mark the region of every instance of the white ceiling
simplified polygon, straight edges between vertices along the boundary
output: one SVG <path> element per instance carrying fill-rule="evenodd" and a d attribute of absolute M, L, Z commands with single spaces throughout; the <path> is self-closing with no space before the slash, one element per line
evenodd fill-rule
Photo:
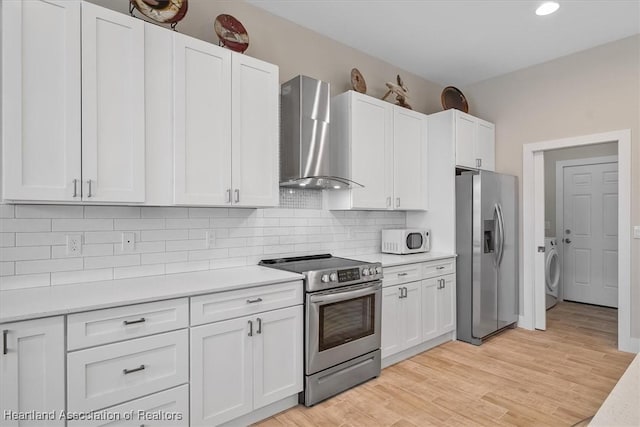
<path fill-rule="evenodd" d="M 519 0 L 257 0 L 248 0 L 254 5 L 430 80 L 443 85 L 463 86 L 626 37 L 640 32 L 640 0 L 558 0 L 561 6 L 557 13 L 539 18 L 534 11 L 543 1 Z"/>

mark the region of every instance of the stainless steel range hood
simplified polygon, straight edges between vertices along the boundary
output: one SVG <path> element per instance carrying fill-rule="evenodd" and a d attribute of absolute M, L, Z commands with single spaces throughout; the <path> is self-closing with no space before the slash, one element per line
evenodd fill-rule
<path fill-rule="evenodd" d="M 281 85 L 281 127 L 280 150 L 280 186 L 322 189 L 342 189 L 360 185 L 347 178 L 347 171 L 337 170 L 340 165 L 331 163 L 331 158 L 339 158 L 348 154 L 346 145 L 333 143 L 330 139 L 330 87 L 328 83 L 305 76 L 300 75 Z"/>

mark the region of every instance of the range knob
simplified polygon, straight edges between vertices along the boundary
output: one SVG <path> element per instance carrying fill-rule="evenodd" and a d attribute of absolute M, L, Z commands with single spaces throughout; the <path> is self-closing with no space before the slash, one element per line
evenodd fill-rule
<path fill-rule="evenodd" d="M 365 276 L 369 276 L 370 272 L 370 269 L 368 268 L 363 268 L 362 271 L 362 275 Z"/>
<path fill-rule="evenodd" d="M 381 274 L 382 272 L 382 268 L 381 266 L 377 266 L 375 269 L 376 274 Z"/>
<path fill-rule="evenodd" d="M 338 280 L 338 276 L 337 273 L 334 272 L 330 274 L 330 281 L 334 282 Z"/>
<path fill-rule="evenodd" d="M 326 283 L 327 283 L 331 280 L 330 279 L 328 274 L 323 274 L 321 277 L 321 282 Z"/>

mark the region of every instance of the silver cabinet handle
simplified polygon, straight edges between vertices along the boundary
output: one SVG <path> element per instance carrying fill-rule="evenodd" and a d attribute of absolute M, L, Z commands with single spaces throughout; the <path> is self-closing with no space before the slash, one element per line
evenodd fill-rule
<path fill-rule="evenodd" d="M 396 199 L 396 206 L 397 208 L 400 207 L 400 199 L 398 196 Z"/>
<path fill-rule="evenodd" d="M 262 298 L 258 297 L 259 298 L 251 299 L 246 300 L 247 303 L 249 304 L 254 303 L 258 303 L 263 301 Z"/>
<path fill-rule="evenodd" d="M 226 203 L 231 203 L 231 189 L 227 189 L 226 192 Z"/>
<path fill-rule="evenodd" d="M 77 189 L 77 185 L 78 179 L 73 179 L 73 198 L 79 197 L 78 196 Z"/>
<path fill-rule="evenodd" d="M 235 197 L 235 203 L 239 203 L 240 202 L 239 189 L 235 189 L 234 191 Z"/>
<path fill-rule="evenodd" d="M 387 207 L 391 207 L 391 197 L 387 197 L 386 201 L 386 205 Z"/>
<path fill-rule="evenodd" d="M 3 329 L 3 355 L 6 355 L 8 352 L 8 346 L 7 342 L 8 334 L 9 331 L 5 329 L 4 331 Z"/>
<path fill-rule="evenodd" d="M 397 276 L 400 277 L 406 276 L 409 274 L 405 272 L 401 273 L 398 273 Z"/>
<path fill-rule="evenodd" d="M 258 327 L 256 332 L 258 333 L 256 334 L 261 334 L 262 332 L 262 322 L 261 318 L 257 318 Z"/>
<path fill-rule="evenodd" d="M 123 374 L 126 375 L 144 370 L 146 369 L 146 368 L 144 364 L 143 364 L 139 366 L 139 367 L 131 369 L 125 369 L 123 370 Z"/>
<path fill-rule="evenodd" d="M 476 166 L 477 168 L 481 167 L 482 162 L 480 158 L 477 158 L 476 161 Z"/>
<path fill-rule="evenodd" d="M 403 289 L 404 288 L 400 287 L 397 289 L 400 291 L 399 298 L 400 299 L 404 298 L 403 297 Z"/>
<path fill-rule="evenodd" d="M 248 322 L 249 326 L 249 329 L 248 336 L 251 337 L 253 336 L 253 323 L 250 319 Z"/>
<path fill-rule="evenodd" d="M 137 324 L 146 322 L 146 318 L 142 317 L 142 318 L 135 320 L 127 320 L 123 321 L 124 326 L 128 325 Z"/>
<path fill-rule="evenodd" d="M 436 267 L 437 270 L 441 270 L 445 268 L 444 266 L 440 266 Z"/>
<path fill-rule="evenodd" d="M 93 196 L 92 191 L 92 180 L 90 179 L 87 180 L 88 188 L 88 192 L 87 197 L 89 197 L 89 198 Z"/>

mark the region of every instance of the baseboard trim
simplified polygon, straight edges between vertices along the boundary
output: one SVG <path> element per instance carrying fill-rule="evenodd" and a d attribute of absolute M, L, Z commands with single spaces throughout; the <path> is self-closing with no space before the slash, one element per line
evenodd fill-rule
<path fill-rule="evenodd" d="M 387 367 L 400 362 L 437 346 L 449 341 L 455 340 L 455 331 L 453 331 L 442 335 L 413 347 L 404 350 L 382 359 L 382 367 L 383 369 Z"/>
<path fill-rule="evenodd" d="M 220 425 L 226 427 L 232 427 L 247 426 L 270 417 L 274 415 L 298 405 L 298 394 L 293 395 L 259 409 L 230 421 Z"/>

